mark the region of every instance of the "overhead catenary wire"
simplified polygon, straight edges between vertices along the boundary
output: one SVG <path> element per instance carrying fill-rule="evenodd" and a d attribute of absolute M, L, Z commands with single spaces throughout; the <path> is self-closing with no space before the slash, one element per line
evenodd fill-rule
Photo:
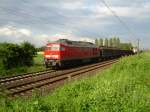
<path fill-rule="evenodd" d="M 104 5 L 112 14 L 122 25 L 128 32 L 130 35 L 130 37 L 135 39 L 136 37 L 136 35 L 128 25 L 119 17 L 115 11 L 111 9 L 111 7 L 104 1 L 106 0 L 97 0 L 97 1 L 100 7 L 100 1 L 103 5 L 104 3 Z"/>

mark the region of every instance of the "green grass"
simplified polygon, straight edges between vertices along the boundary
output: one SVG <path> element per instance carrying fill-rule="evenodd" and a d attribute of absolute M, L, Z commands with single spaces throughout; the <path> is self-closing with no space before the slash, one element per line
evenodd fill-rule
<path fill-rule="evenodd" d="M 14 75 L 25 73 L 39 71 L 46 69 L 44 65 L 44 61 L 43 56 L 42 54 L 36 54 L 38 55 L 34 57 L 34 62 L 33 66 L 29 67 L 20 67 L 7 70 L 2 69 L 4 70 L 0 70 L 0 77 L 2 77 Z"/>
<path fill-rule="evenodd" d="M 120 61 L 109 69 L 102 72 L 93 77 L 81 79 L 80 81 L 75 81 L 62 87 L 58 89 L 54 92 L 47 96 L 43 97 L 34 97 L 29 100 L 20 99 L 14 100 L 2 99 L 0 103 L 0 111 L 5 112 L 13 112 L 11 111 L 18 112 L 61 112 L 150 112 L 150 53 L 141 53 L 143 54 L 128 57 L 120 59 Z"/>
<path fill-rule="evenodd" d="M 28 72 L 40 71 L 46 69 L 44 65 L 44 58 L 42 54 L 38 54 L 34 59 L 34 65 L 28 68 L 27 71 Z"/>

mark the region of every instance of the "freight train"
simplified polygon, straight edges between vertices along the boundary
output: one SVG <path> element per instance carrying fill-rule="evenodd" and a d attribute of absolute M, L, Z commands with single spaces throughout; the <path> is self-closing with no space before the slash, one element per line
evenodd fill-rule
<path fill-rule="evenodd" d="M 129 55 L 133 54 L 133 51 L 131 50 L 122 50 L 117 48 L 105 47 L 104 46 L 100 47 L 94 44 L 89 42 L 77 41 L 73 41 L 66 39 L 59 39 L 59 40 L 47 44 L 44 53 L 44 60 L 46 67 L 59 68 L 66 67 L 64 66 L 76 64 L 83 63 L 91 62 L 100 60 L 107 59 L 115 58 L 127 55 Z"/>

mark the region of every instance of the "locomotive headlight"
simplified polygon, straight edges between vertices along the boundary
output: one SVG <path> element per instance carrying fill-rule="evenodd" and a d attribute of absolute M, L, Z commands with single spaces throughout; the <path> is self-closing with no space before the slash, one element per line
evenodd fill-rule
<path fill-rule="evenodd" d="M 52 57 L 56 58 L 60 57 L 57 55 L 52 55 Z"/>
<path fill-rule="evenodd" d="M 52 56 L 48 55 L 45 55 L 46 58 L 50 58 Z"/>
<path fill-rule="evenodd" d="M 58 58 L 60 56 L 58 55 L 45 55 L 46 58 Z"/>

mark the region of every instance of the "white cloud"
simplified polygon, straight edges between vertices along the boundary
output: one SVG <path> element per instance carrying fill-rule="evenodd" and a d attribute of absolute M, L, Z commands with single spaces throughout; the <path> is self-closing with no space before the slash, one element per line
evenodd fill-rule
<path fill-rule="evenodd" d="M 22 34 L 27 36 L 31 36 L 31 31 L 26 29 L 19 29 L 18 31 Z"/>
<path fill-rule="evenodd" d="M 76 40 L 76 41 L 79 40 L 84 41 L 93 42 L 92 39 L 85 37 L 78 37 L 74 35 L 73 35 L 71 31 L 69 33 L 69 31 L 66 33 L 59 33 L 52 35 L 45 34 L 41 34 L 36 36 L 32 35 L 32 33 L 29 29 L 21 28 L 20 29 L 15 27 L 9 26 L 4 26 L 6 27 L 1 27 L 0 30 L 0 37 L 2 38 L 2 42 L 3 40 L 6 41 L 16 43 L 21 43 L 19 42 L 27 41 L 31 42 L 31 43 L 39 46 L 40 45 L 47 45 L 45 44 L 49 41 L 54 41 L 59 39 L 63 39 Z M 4 38 L 5 36 L 5 40 Z"/>
<path fill-rule="evenodd" d="M 80 39 L 79 37 L 80 41 L 90 42 L 94 43 L 95 40 L 87 37 L 80 37 Z"/>
<path fill-rule="evenodd" d="M 69 2 L 65 2 L 61 3 L 61 7 L 68 10 L 72 10 L 81 9 L 85 7 L 84 1 L 82 0 L 77 0 L 79 1 Z"/>
<path fill-rule="evenodd" d="M 13 36 L 17 37 L 24 36 L 31 36 L 31 31 L 27 29 L 18 29 L 14 27 L 10 26 L 4 26 L 6 27 L 1 27 L 0 30 L 0 35 L 9 36 Z"/>
<path fill-rule="evenodd" d="M 6 42 L 19 43 L 24 41 L 28 41 L 32 43 L 36 42 L 35 41 L 34 39 L 33 41 L 32 33 L 29 29 L 21 28 L 19 28 L 11 26 L 3 26 L 5 27 L 0 27 L 0 40 L 1 42 L 5 42 L 6 40 Z"/>
<path fill-rule="evenodd" d="M 50 40 L 50 36 L 46 34 L 40 34 L 42 35 L 34 36 L 34 40 L 36 40 L 36 44 L 40 45 L 44 45 Z"/>
<path fill-rule="evenodd" d="M 94 42 L 94 40 L 90 38 L 86 37 L 82 37 L 76 36 L 72 34 L 66 33 L 61 33 L 53 35 L 51 37 L 52 40 L 64 39 L 67 39 L 77 41 L 81 40 L 79 41 L 93 42 Z"/>
<path fill-rule="evenodd" d="M 51 40 L 65 39 L 76 40 L 78 39 L 73 35 L 69 33 L 56 33 L 58 34 L 51 35 Z"/>

